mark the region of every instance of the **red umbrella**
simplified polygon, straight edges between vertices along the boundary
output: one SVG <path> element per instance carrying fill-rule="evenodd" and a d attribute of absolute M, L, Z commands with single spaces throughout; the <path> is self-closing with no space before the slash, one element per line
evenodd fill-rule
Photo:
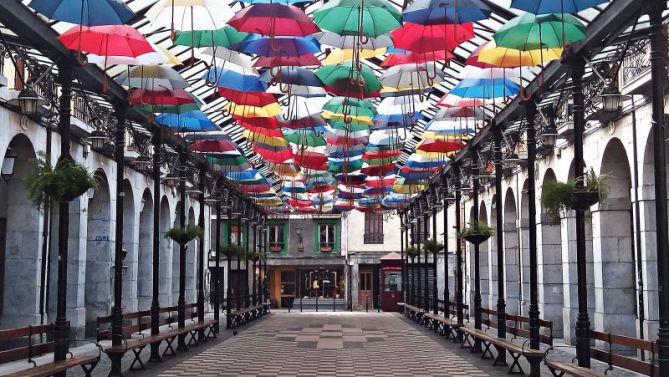
<path fill-rule="evenodd" d="M 398 156 L 401 154 L 401 150 L 395 149 L 388 149 L 388 150 L 366 151 L 363 156 L 363 159 L 372 159 L 385 158 Z"/>
<path fill-rule="evenodd" d="M 253 184 L 245 185 L 247 184 L 242 184 L 239 186 L 242 191 L 247 192 L 257 193 L 269 191 L 271 187 L 269 184 Z"/>
<path fill-rule="evenodd" d="M 402 27 L 391 32 L 395 47 L 407 50 L 413 52 L 422 53 L 452 50 L 462 43 L 474 37 L 473 23 L 455 24 L 427 25 L 422 25 L 409 23 L 405 23 Z"/>
<path fill-rule="evenodd" d="M 286 127 L 285 124 L 280 121 L 274 117 L 270 118 L 264 117 L 258 117 L 250 118 L 237 115 L 233 115 L 232 118 L 237 121 L 241 124 L 256 127 L 271 129 L 276 129 Z"/>
<path fill-rule="evenodd" d="M 321 61 L 312 54 L 308 54 L 301 56 L 297 57 L 289 56 L 282 56 L 270 57 L 260 56 L 257 60 L 253 65 L 254 67 L 263 68 L 269 67 L 290 66 L 320 66 L 322 65 Z"/>
<path fill-rule="evenodd" d="M 311 188 L 306 191 L 309 193 L 314 194 L 319 193 L 323 193 L 335 190 L 336 186 L 332 185 L 318 185 L 316 186 Z"/>
<path fill-rule="evenodd" d="M 287 148 L 275 148 L 265 145 L 261 146 L 257 144 L 253 146 L 253 150 L 257 153 L 264 159 L 269 162 L 276 163 L 284 163 L 293 158 L 293 155 L 291 150 Z"/>
<path fill-rule="evenodd" d="M 361 169 L 362 173 L 367 175 L 374 176 L 383 176 L 391 172 L 396 168 L 396 164 L 392 163 L 388 164 L 375 166 L 365 166 Z"/>
<path fill-rule="evenodd" d="M 288 203 L 290 206 L 297 207 L 309 207 L 313 205 L 313 202 L 310 200 L 301 200 L 293 198 L 288 198 Z"/>
<path fill-rule="evenodd" d="M 94 54 L 101 56 L 114 56 L 135 57 L 155 51 L 145 37 L 135 29 L 127 25 L 108 25 L 106 26 L 75 26 L 63 33 L 58 38 L 66 48 L 73 50 L 81 51 Z"/>
<path fill-rule="evenodd" d="M 441 51 L 434 51 L 423 53 L 413 53 L 413 52 L 406 54 L 389 54 L 381 64 L 381 67 L 389 67 L 397 65 L 410 64 L 416 64 L 434 61 L 444 61 L 452 59 L 454 55 L 448 51 L 439 50 Z"/>
<path fill-rule="evenodd" d="M 282 132 L 278 129 L 274 128 L 269 128 L 260 126 L 256 126 L 249 123 L 241 122 L 240 126 L 254 133 L 262 134 L 262 135 L 270 137 L 278 137 L 283 138 L 284 136 Z"/>
<path fill-rule="evenodd" d="M 482 99 L 464 99 L 451 95 L 445 94 L 447 95 L 442 96 L 436 104 L 436 106 L 443 107 L 473 107 L 485 105 L 485 101 Z"/>
<path fill-rule="evenodd" d="M 228 21 L 228 24 L 239 31 L 272 36 L 307 36 L 321 31 L 308 16 L 298 8 L 292 5 L 276 3 L 257 3 L 238 12 L 233 18 Z"/>
<path fill-rule="evenodd" d="M 220 154 L 238 150 L 236 144 L 229 140 L 198 139 L 193 142 L 191 146 L 191 150 L 196 152 L 205 153 L 216 153 Z"/>
<path fill-rule="evenodd" d="M 317 170 L 326 170 L 328 169 L 327 165 L 328 157 L 321 153 L 307 151 L 303 151 L 295 155 L 295 161 L 298 166 L 310 169 Z"/>
<path fill-rule="evenodd" d="M 186 104 L 195 103 L 194 98 L 187 92 L 183 89 L 167 90 L 160 90 L 158 91 L 142 89 L 132 89 L 128 99 L 130 104 L 137 105 L 147 104 L 151 105 L 168 106 L 177 106 Z"/>
<path fill-rule="evenodd" d="M 262 107 L 277 102 L 275 96 L 271 94 L 263 92 L 244 92 L 222 87 L 218 87 L 218 94 L 236 104 L 249 106 Z"/>
<path fill-rule="evenodd" d="M 344 136 L 340 136 L 334 138 L 330 137 L 326 138 L 326 142 L 328 145 L 345 146 L 345 145 L 349 146 L 353 146 L 361 144 L 366 144 L 368 141 L 368 137 L 351 138 Z"/>
<path fill-rule="evenodd" d="M 482 49 L 486 47 L 487 43 L 483 43 L 476 48 L 465 61 L 465 65 L 475 66 L 481 68 L 497 68 L 497 66 L 488 63 L 480 62 L 479 59 L 479 53 L 480 53 Z"/>
<path fill-rule="evenodd" d="M 458 151 L 464 147 L 464 144 L 459 140 L 453 140 L 431 139 L 427 139 L 420 143 L 417 149 L 427 152 L 446 153 Z"/>

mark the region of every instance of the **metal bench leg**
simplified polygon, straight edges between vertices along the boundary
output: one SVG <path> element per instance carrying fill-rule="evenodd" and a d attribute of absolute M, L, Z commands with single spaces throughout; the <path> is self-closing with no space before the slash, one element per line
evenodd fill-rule
<path fill-rule="evenodd" d="M 505 349 L 498 346 L 495 346 L 496 349 L 498 353 L 498 355 L 495 359 L 493 366 L 507 366 L 508 364 L 506 360 L 506 351 Z"/>
<path fill-rule="evenodd" d="M 565 373 L 565 372 L 557 370 L 553 368 L 552 368 L 547 365 L 548 369 L 550 370 L 552 375 L 555 377 L 563 377 Z"/>
<path fill-rule="evenodd" d="M 465 348 L 472 347 L 473 345 L 472 341 L 470 339 L 470 335 L 467 333 L 463 333 L 463 338 L 461 348 Z"/>
<path fill-rule="evenodd" d="M 140 357 L 140 355 L 145 346 L 143 346 L 132 350 L 134 354 L 134 358 L 131 364 L 129 369 L 132 370 L 144 370 L 146 369 Z M 139 363 L 139 368 L 135 368 L 135 363 Z"/>
<path fill-rule="evenodd" d="M 492 343 L 483 341 L 482 342 L 484 346 L 484 349 L 481 356 L 481 359 L 493 359 L 494 357 L 490 349 L 492 345 Z"/>
<path fill-rule="evenodd" d="M 98 361 L 94 361 L 96 362 L 86 365 L 88 364 L 84 364 L 80 365 L 80 366 L 84 372 L 86 377 L 91 377 L 91 374 L 97 365 Z"/>
<path fill-rule="evenodd" d="M 513 359 L 513 361 L 508 371 L 508 374 L 524 374 L 524 372 L 519 362 L 519 360 L 522 355 L 523 354 L 518 354 L 516 355 L 515 353 L 509 352 L 511 356 Z M 515 372 L 514 370 L 515 368 L 519 369 Z"/>
<path fill-rule="evenodd" d="M 196 335 L 198 334 L 199 330 L 191 330 L 193 331 L 189 331 L 190 339 L 187 344 L 188 346 L 197 345 L 198 345 L 198 339 L 197 341 Z"/>
<path fill-rule="evenodd" d="M 166 348 L 163 353 L 163 356 L 176 356 L 176 353 L 173 347 L 172 348 L 172 344 L 176 338 L 176 335 L 175 337 L 167 338 L 165 338 L 166 344 Z M 168 351 L 170 352 L 168 355 Z"/>
<path fill-rule="evenodd" d="M 216 338 L 215 329 L 215 325 L 211 325 L 207 327 L 208 333 L 205 335 L 209 338 Z"/>

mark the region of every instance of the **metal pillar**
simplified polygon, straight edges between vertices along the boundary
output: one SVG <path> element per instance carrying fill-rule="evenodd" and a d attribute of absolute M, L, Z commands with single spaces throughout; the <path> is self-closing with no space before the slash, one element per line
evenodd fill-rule
<path fill-rule="evenodd" d="M 245 285 L 246 287 L 244 291 L 244 307 L 248 308 L 250 306 L 249 297 L 249 291 L 248 287 L 249 283 L 249 251 L 251 250 L 250 245 L 250 233 L 249 218 L 245 218 L 244 221 L 245 222 L 244 229 L 244 242 L 246 250 L 244 261 L 245 273 L 246 277 L 245 278 Z"/>
<path fill-rule="evenodd" d="M 258 258 L 257 260 L 254 256 L 252 267 L 253 284 L 252 287 L 252 304 L 254 307 L 257 303 L 257 280 L 256 271 Z M 257 251 L 257 224 L 253 223 L 252 227 L 253 231 L 253 254 L 256 255 Z"/>
<path fill-rule="evenodd" d="M 187 246 L 183 243 L 179 243 L 179 273 L 179 291 L 177 304 L 178 320 L 178 328 L 185 328 L 185 266 L 186 250 Z M 186 186 L 186 180 L 184 176 L 180 174 L 179 185 L 180 198 L 179 207 L 179 223 L 180 227 L 185 228 L 186 206 L 185 207 L 186 196 L 185 192 Z M 178 351 L 184 351 L 188 349 L 185 341 L 186 333 L 178 336 Z M 186 156 L 184 151 L 181 151 L 179 156 L 180 162 L 179 169 L 185 169 L 186 165 Z"/>
<path fill-rule="evenodd" d="M 588 310 L 587 288 L 586 283 L 587 275 L 585 235 L 585 209 L 581 206 L 575 207 L 576 234 L 577 272 L 578 290 L 578 313 L 575 333 L 577 340 L 576 348 L 578 363 L 581 367 L 590 367 L 590 324 Z M 585 64 L 583 57 L 576 55 L 567 56 L 570 67 L 570 72 L 572 83 L 572 91 L 573 101 L 572 110 L 574 126 L 574 177 L 579 178 L 584 175 L 585 165 L 583 154 L 583 134 L 585 126 L 584 111 L 584 99 L 582 79 L 584 74 Z M 583 179 L 576 179 L 576 190 L 583 190 Z"/>
<path fill-rule="evenodd" d="M 438 252 L 433 252 L 433 275 L 432 300 L 432 304 L 433 314 L 438 315 L 438 295 L 437 268 Z M 438 241 L 437 236 L 437 210 L 436 208 L 432 210 L 432 236 L 435 243 L 439 242 Z M 435 194 L 435 206 L 436 204 L 436 199 L 437 199 Z"/>
<path fill-rule="evenodd" d="M 480 266 L 480 244 L 473 244 L 474 262 L 474 296 L 473 300 L 474 306 L 474 327 L 480 330 L 482 323 L 481 302 L 482 304 L 481 291 Z M 474 223 L 479 223 L 479 192 L 480 188 L 479 171 L 479 162 L 478 151 L 474 148 L 471 154 L 471 158 L 472 162 L 471 166 L 473 195 L 473 219 Z M 481 341 L 475 338 L 472 350 L 477 352 L 481 351 Z"/>
<path fill-rule="evenodd" d="M 453 164 L 455 188 L 455 225 L 457 237 L 456 240 L 456 292 L 455 296 L 457 317 L 457 324 L 463 324 L 464 317 L 463 308 L 463 297 L 464 295 L 462 263 L 462 240 L 460 235 L 461 225 L 461 205 L 460 168 L 457 164 Z M 462 341 L 462 334 L 458 333 L 457 341 Z"/>
<path fill-rule="evenodd" d="M 199 254 L 197 280 L 197 304 L 198 322 L 204 322 L 205 316 L 205 306 L 204 283 L 204 263 L 206 256 L 204 247 L 205 221 L 205 208 L 204 193 L 205 189 L 206 173 L 205 169 L 200 169 L 199 176 L 199 190 L 200 192 L 198 196 L 199 206 L 199 215 L 198 224 L 203 232 L 198 245 L 199 247 Z M 205 330 L 203 327 L 198 333 L 198 338 L 202 341 L 206 340 Z"/>
<path fill-rule="evenodd" d="M 416 247 L 418 251 L 416 258 L 417 263 L 416 264 L 417 281 L 416 282 L 416 296 L 417 302 L 416 306 L 419 308 L 423 308 L 423 281 L 421 261 L 422 261 L 421 254 L 422 253 L 421 246 L 422 215 L 420 212 L 421 206 L 418 200 L 417 203 L 417 207 L 419 208 L 419 212 L 416 216 Z"/>
<path fill-rule="evenodd" d="M 404 213 L 399 212 L 400 224 L 400 252 L 402 263 L 402 267 L 401 274 L 402 282 L 401 286 L 402 292 L 402 302 L 407 303 L 406 292 L 406 278 L 405 274 L 406 272 L 407 264 L 405 260 L 405 253 L 404 240 L 405 228 Z"/>
<path fill-rule="evenodd" d="M 239 311 L 241 308 L 241 257 L 242 259 L 241 253 L 237 253 L 237 268 L 236 279 L 235 295 L 236 309 Z M 240 213 L 237 219 L 237 245 L 242 247 L 242 218 L 243 214 L 246 209 L 244 205 L 244 209 Z"/>
<path fill-rule="evenodd" d="M 416 295 L 416 253 L 410 257 L 411 261 L 411 266 L 410 289 L 410 304 L 415 306 L 417 304 Z M 416 239 L 416 224 L 411 222 L 411 237 L 410 239 L 411 243 L 411 247 L 416 247 L 415 243 Z"/>
<path fill-rule="evenodd" d="M 59 202 L 58 227 L 58 275 L 57 308 L 54 332 L 54 361 L 65 360 L 68 352 L 69 324 L 66 317 L 67 299 L 67 279 L 69 223 L 69 202 Z M 66 63 L 58 65 L 59 77 L 59 82 L 61 86 L 61 95 L 59 99 L 59 118 L 58 129 L 61 137 L 60 158 L 70 158 L 70 126 L 72 69 L 71 65 Z M 65 377 L 65 371 L 54 375 L 58 377 Z"/>
<path fill-rule="evenodd" d="M 529 242 L 530 296 L 529 316 L 530 348 L 538 350 L 540 347 L 540 332 L 538 297 L 538 271 L 537 248 L 536 205 L 535 184 L 536 136 L 535 124 L 536 106 L 534 101 L 531 99 L 525 102 L 526 129 L 528 153 L 528 183 L 527 193 L 528 197 L 529 235 Z M 534 358 L 527 358 L 530 365 L 530 377 L 540 377 L 540 359 Z"/>
<path fill-rule="evenodd" d="M 125 120 L 126 104 L 118 102 L 114 107 L 116 120 L 115 135 L 115 146 L 116 178 L 115 233 L 114 280 L 113 284 L 114 296 L 114 304 L 112 310 L 112 319 L 111 323 L 112 343 L 113 346 L 120 346 L 123 341 L 123 325 L 122 292 L 123 273 L 122 269 L 124 256 L 123 246 L 124 206 L 124 166 L 125 138 Z M 121 376 L 121 361 L 122 355 L 110 355 L 111 365 L 109 376 Z"/>
<path fill-rule="evenodd" d="M 652 118 L 653 140 L 655 203 L 656 228 L 659 314 L 658 345 L 659 375 L 669 375 L 669 279 L 666 274 L 669 269 L 669 244 L 667 207 L 666 162 L 665 150 L 666 142 L 664 111 L 665 82 L 667 73 L 667 31 L 662 22 L 662 14 L 666 7 L 666 2 L 662 0 L 648 0 L 650 23 L 650 34 L 651 50 L 650 54 L 651 66 L 652 98 Z"/>
<path fill-rule="evenodd" d="M 226 257 L 226 278 L 227 282 L 226 297 L 226 328 L 228 329 L 232 328 L 232 322 L 231 318 L 232 314 L 231 311 L 232 283 L 231 273 L 232 269 L 232 255 L 230 252 Z M 229 206 L 227 210 L 227 227 L 228 225 L 227 239 L 226 241 L 227 245 L 232 245 L 232 208 Z"/>
<path fill-rule="evenodd" d="M 443 293 L 444 309 L 444 317 L 448 318 L 450 314 L 450 300 L 449 279 L 448 242 L 449 244 L 448 235 L 448 209 L 449 205 L 447 197 L 448 195 L 446 190 L 448 183 L 448 175 L 442 175 L 441 179 L 444 192 L 443 207 L 443 217 L 444 223 L 443 227 L 444 233 L 444 289 Z"/>
<path fill-rule="evenodd" d="M 424 251 L 424 264 L 423 269 L 424 273 L 423 278 L 423 304 L 422 308 L 427 311 L 431 310 L 429 301 L 430 296 L 429 291 L 429 252 L 426 248 Z M 430 212 L 426 196 L 424 199 L 425 201 L 423 212 L 423 240 L 428 240 L 428 228 L 429 214 Z"/>
<path fill-rule="evenodd" d="M 152 142 L 154 146 L 152 173 L 153 183 L 153 223 L 152 246 L 152 291 L 151 314 L 151 334 L 155 335 L 159 334 L 160 305 L 159 300 L 160 254 L 160 228 L 161 192 L 160 188 L 161 164 L 161 154 L 162 130 L 159 129 L 154 133 Z M 159 343 L 151 343 L 151 355 L 148 361 L 153 362 L 162 361 Z"/>
<path fill-rule="evenodd" d="M 221 223 L 221 202 L 222 198 L 218 197 L 216 201 L 216 229 L 214 251 L 215 249 L 215 267 L 216 271 L 214 283 L 214 318 L 217 324 L 214 330 L 218 334 L 220 327 L 220 294 L 221 290 L 220 271 L 220 247 L 221 239 L 220 241 Z"/>
<path fill-rule="evenodd" d="M 504 238 L 503 207 L 502 174 L 503 167 L 501 146 L 502 136 L 502 126 L 497 124 L 493 124 L 494 140 L 494 144 L 493 148 L 495 168 L 495 194 L 496 216 L 496 231 L 497 253 L 497 283 L 498 289 L 497 312 L 497 336 L 506 340 L 506 312 L 504 273 Z M 506 365 L 506 352 L 505 348 L 497 347 L 498 354 L 494 365 Z"/>

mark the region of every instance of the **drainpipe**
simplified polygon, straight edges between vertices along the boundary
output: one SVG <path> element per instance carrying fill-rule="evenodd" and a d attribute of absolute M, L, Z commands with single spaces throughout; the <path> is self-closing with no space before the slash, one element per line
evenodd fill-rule
<path fill-rule="evenodd" d="M 637 290 L 638 300 L 639 338 L 644 340 L 644 323 L 645 319 L 644 296 L 644 283 L 642 267 L 643 265 L 641 251 L 642 247 L 641 242 L 641 234 L 639 192 L 638 149 L 636 109 L 634 99 L 632 96 L 632 131 L 634 175 L 634 227 L 635 241 L 634 245 L 635 251 L 635 256 L 637 264 L 637 270 L 638 286 Z M 643 361 L 645 358 L 645 352 L 641 352 L 641 357 Z"/>

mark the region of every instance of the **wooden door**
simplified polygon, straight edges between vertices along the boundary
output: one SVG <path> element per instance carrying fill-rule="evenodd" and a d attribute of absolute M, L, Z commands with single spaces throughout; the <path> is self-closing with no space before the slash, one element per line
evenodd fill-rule
<path fill-rule="evenodd" d="M 372 270 L 364 270 L 359 272 L 359 293 L 358 295 L 359 299 L 359 303 L 363 308 L 366 302 L 369 301 L 369 308 L 371 309 L 373 305 L 373 299 Z"/>

